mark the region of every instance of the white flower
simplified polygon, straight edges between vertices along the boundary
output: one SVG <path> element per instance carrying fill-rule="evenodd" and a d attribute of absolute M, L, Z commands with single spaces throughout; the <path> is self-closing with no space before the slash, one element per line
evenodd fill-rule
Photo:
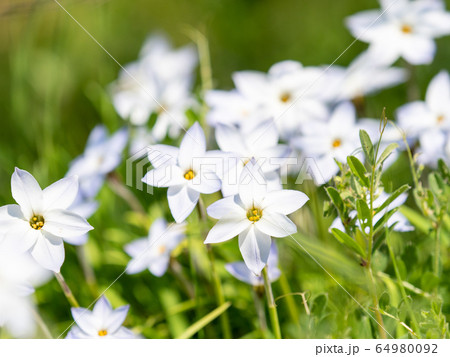
<path fill-rule="evenodd" d="M 147 237 L 136 240 L 125 246 L 125 250 L 132 258 L 126 269 L 127 274 L 135 274 L 147 269 L 155 276 L 160 277 L 165 274 L 169 264 L 171 253 L 185 237 L 186 224 L 173 224 L 169 226 L 163 218 L 158 218 L 151 226 Z"/>
<path fill-rule="evenodd" d="M 164 145 L 158 145 L 150 147 L 149 158 L 155 168 L 148 172 L 142 180 L 146 184 L 156 187 L 168 187 L 168 202 L 172 215 L 177 223 L 181 223 L 188 217 L 195 207 L 199 199 L 201 193 L 208 194 L 216 192 L 221 188 L 220 178 L 213 172 L 215 168 L 211 166 L 211 161 L 207 156 L 205 135 L 200 125 L 196 122 L 186 133 L 180 145 L 180 149 Z M 151 156 L 156 153 L 156 157 Z M 162 158 L 161 162 L 157 161 Z"/>
<path fill-rule="evenodd" d="M 360 55 L 346 68 L 334 65 L 327 69 L 320 84 L 322 95 L 325 99 L 332 102 L 356 99 L 402 83 L 406 80 L 406 71 L 400 68 L 390 67 L 380 64 L 373 60 L 369 53 L 365 52 Z"/>
<path fill-rule="evenodd" d="M 148 39 L 141 52 L 139 60 L 125 67 L 126 71 L 121 72 L 118 79 L 112 86 L 113 103 L 117 111 L 122 118 L 129 119 L 133 125 L 143 125 L 148 121 L 152 113 L 157 114 L 157 120 L 152 130 L 152 134 L 156 140 L 162 140 L 167 134 L 174 139 L 186 123 L 185 111 L 195 103 L 190 94 L 193 78 L 193 71 L 197 63 L 197 57 L 194 48 L 187 46 L 177 50 L 172 50 L 170 45 L 164 37 L 156 36 Z"/>
<path fill-rule="evenodd" d="M 360 147 L 359 136 L 359 132 L 356 123 L 356 115 L 355 110 L 351 103 L 347 102 L 342 102 L 334 111 L 328 121 L 319 121 L 311 122 L 303 128 L 303 134 L 291 140 L 291 145 L 301 150 L 303 156 L 315 159 L 316 163 L 325 182 L 331 179 L 339 170 L 334 159 L 345 163 L 347 156 L 352 154 L 354 150 Z"/>
<path fill-rule="evenodd" d="M 431 80 L 427 89 L 425 101 L 418 101 L 406 104 L 397 110 L 397 116 L 400 127 L 405 131 L 408 138 L 413 139 L 417 138 L 426 131 L 435 129 L 439 130 L 450 131 L 450 78 L 448 72 L 442 71 Z"/>
<path fill-rule="evenodd" d="M 98 202 L 90 199 L 83 199 L 79 193 L 75 200 L 69 208 L 70 211 L 82 217 L 87 220 L 95 213 L 99 206 Z M 81 245 L 85 244 L 88 238 L 88 234 L 87 233 L 77 237 L 67 237 L 63 240 L 68 243 L 74 245 Z"/>
<path fill-rule="evenodd" d="M 445 133 L 436 129 L 434 130 L 429 130 L 422 134 L 419 141 L 420 147 L 418 150 L 418 162 L 433 168 L 436 168 L 439 159 L 442 159 L 447 162 L 450 162 L 450 133 Z"/>
<path fill-rule="evenodd" d="M 128 133 L 125 128 L 118 131 L 108 138 L 107 129 L 103 126 L 99 125 L 94 128 L 89 136 L 84 153 L 72 161 L 70 168 L 66 176 L 78 175 L 79 178 L 81 194 L 86 198 L 91 198 L 95 196 L 102 186 L 106 175 L 114 170 L 120 163 L 122 159 L 122 152 L 127 143 L 128 137 Z"/>
<path fill-rule="evenodd" d="M 239 246 L 245 263 L 254 274 L 258 275 L 267 263 L 271 244 L 271 237 L 283 237 L 293 234 L 297 231 L 297 226 L 286 216 L 304 205 L 308 199 L 304 193 L 292 190 L 281 190 L 268 192 L 264 176 L 253 158 L 244 168 L 240 179 L 239 194 L 234 196 L 230 196 L 217 201 L 207 208 L 208 215 L 219 220 L 206 237 L 205 244 L 225 242 L 239 234 Z"/>
<path fill-rule="evenodd" d="M 369 52 L 372 57 L 385 64 L 391 64 L 401 57 L 415 65 L 431 63 L 434 57 L 436 45 L 433 39 L 450 33 L 450 13 L 445 12 L 444 3 L 440 0 L 380 0 L 382 10 L 369 10 L 350 16 L 347 20 L 347 25 L 353 35 L 362 41 L 370 43 Z"/>
<path fill-rule="evenodd" d="M 6 328 L 11 335 L 16 338 L 28 338 L 34 335 L 36 328 L 35 320 L 33 315 L 34 303 L 32 296 L 35 287 L 42 285 L 48 281 L 51 277 L 50 272 L 40 267 L 31 257 L 28 253 L 19 253 L 10 249 L 5 244 L 0 242 L 0 328 Z"/>
<path fill-rule="evenodd" d="M 245 164 L 249 162 L 251 158 L 254 158 L 260 167 L 266 178 L 268 186 L 268 190 L 278 189 L 282 188 L 278 171 L 284 160 L 289 156 L 291 149 L 286 145 L 277 144 L 279 136 L 276 128 L 272 121 L 267 121 L 261 123 L 251 130 L 247 131 L 230 126 L 220 125 L 217 126 L 215 132 L 217 144 L 222 151 L 231 154 L 228 158 L 219 157 L 218 162 L 224 164 L 222 180 L 222 192 L 224 196 L 235 195 L 238 193 L 238 185 L 241 174 Z"/>
<path fill-rule="evenodd" d="M 65 256 L 63 240 L 78 237 L 93 229 L 84 218 L 68 210 L 78 193 L 78 181 L 76 177 L 68 177 L 60 180 L 42 190 L 32 175 L 25 171 L 16 168 L 11 180 L 12 196 L 19 205 L 7 205 L 0 208 L 0 233 L 3 233 L 9 244 L 19 251 L 30 251 L 34 259 L 43 267 L 55 272 L 59 272 Z"/>
<path fill-rule="evenodd" d="M 120 307 L 114 310 L 107 299 L 103 295 L 95 305 L 92 311 L 84 308 L 72 308 L 71 311 L 76 324 L 69 332 L 66 338 L 69 339 L 82 339 L 105 338 L 131 339 L 136 338 L 136 335 L 128 329 L 122 326 L 123 323 L 126 318 L 129 309 L 128 305 Z"/>
<path fill-rule="evenodd" d="M 322 70 L 318 68 L 308 67 L 303 67 L 300 62 L 290 61 L 283 61 L 272 66 L 269 70 L 267 74 L 253 71 L 246 71 L 238 72 L 233 75 L 233 79 L 237 89 L 247 100 L 260 105 L 263 113 L 275 121 L 281 137 L 285 139 L 290 137 L 294 134 L 299 131 L 301 126 L 313 118 L 325 118 L 328 112 L 326 106 L 320 101 L 320 87 L 314 85 L 315 81 L 321 76 Z"/>
<path fill-rule="evenodd" d="M 237 279 L 253 286 L 264 286 L 264 280 L 262 276 L 256 276 L 253 272 L 249 270 L 244 262 L 239 261 L 231 263 L 225 265 L 226 270 Z M 276 244 L 273 240 L 272 242 L 269 255 L 267 264 L 268 270 L 268 277 L 270 282 L 274 282 L 280 277 L 281 273 L 280 269 L 278 267 L 278 252 Z"/>

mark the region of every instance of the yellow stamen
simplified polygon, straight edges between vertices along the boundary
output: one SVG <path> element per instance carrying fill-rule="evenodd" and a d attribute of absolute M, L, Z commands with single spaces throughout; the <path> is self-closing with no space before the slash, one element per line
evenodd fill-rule
<path fill-rule="evenodd" d="M 280 100 L 284 103 L 286 103 L 291 100 L 291 94 L 289 93 L 284 93 L 280 96 Z"/>
<path fill-rule="evenodd" d="M 253 208 L 248 210 L 247 213 L 247 217 L 252 223 L 256 222 L 260 220 L 262 216 L 262 210 L 258 208 L 253 207 Z"/>
<path fill-rule="evenodd" d="M 439 115 L 437 118 L 437 123 L 440 124 L 444 121 L 445 117 L 444 115 Z"/>
<path fill-rule="evenodd" d="M 43 216 L 41 215 L 34 215 L 30 220 L 29 222 L 31 227 L 36 230 L 39 230 L 43 228 L 45 221 Z"/>
<path fill-rule="evenodd" d="M 184 178 L 187 180 L 192 180 L 195 176 L 194 172 L 192 171 L 194 170 L 189 170 L 184 174 Z"/>
<path fill-rule="evenodd" d="M 168 249 L 163 245 L 158 248 L 158 252 L 161 254 L 162 254 Z"/>
<path fill-rule="evenodd" d="M 98 331 L 98 335 L 101 337 L 103 337 L 107 335 L 108 334 L 107 330 L 103 329 L 103 330 Z"/>
<path fill-rule="evenodd" d="M 342 141 L 339 139 L 335 139 L 332 143 L 332 147 L 335 148 L 337 148 L 341 146 L 342 145 Z"/>
<path fill-rule="evenodd" d="M 403 26 L 402 24 L 401 31 L 405 34 L 409 34 L 413 32 L 413 30 L 412 26 L 405 24 Z"/>

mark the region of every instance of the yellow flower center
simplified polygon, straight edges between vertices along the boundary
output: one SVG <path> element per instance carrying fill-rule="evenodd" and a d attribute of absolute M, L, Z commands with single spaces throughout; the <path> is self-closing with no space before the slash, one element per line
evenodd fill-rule
<path fill-rule="evenodd" d="M 284 93 L 280 96 L 280 100 L 284 103 L 286 103 L 290 101 L 291 99 L 291 94 L 289 93 Z"/>
<path fill-rule="evenodd" d="M 260 220 L 262 216 L 262 210 L 258 208 L 253 207 L 247 211 L 247 217 L 252 223 L 256 222 Z"/>
<path fill-rule="evenodd" d="M 444 115 L 439 115 L 437 118 L 437 123 L 440 124 L 444 121 L 445 117 Z"/>
<path fill-rule="evenodd" d="M 107 335 L 108 334 L 107 330 L 103 329 L 99 331 L 98 332 L 98 336 L 103 337 Z"/>
<path fill-rule="evenodd" d="M 185 172 L 184 177 L 187 180 L 192 180 L 195 176 L 195 172 L 194 174 L 193 170 L 189 170 Z"/>
<path fill-rule="evenodd" d="M 34 215 L 30 220 L 29 222 L 31 227 L 36 230 L 39 230 L 43 228 L 45 221 L 43 216 L 41 215 Z"/>
<path fill-rule="evenodd" d="M 341 146 L 342 144 L 342 143 L 341 139 L 340 139 L 336 138 L 338 139 L 333 140 L 332 145 L 333 148 L 337 148 Z"/>
<path fill-rule="evenodd" d="M 158 248 L 158 252 L 161 254 L 162 254 L 167 250 L 166 246 L 162 245 Z"/>
<path fill-rule="evenodd" d="M 405 34 L 409 34 L 413 32 L 413 30 L 412 26 L 405 24 L 403 24 L 401 28 L 401 31 Z"/>

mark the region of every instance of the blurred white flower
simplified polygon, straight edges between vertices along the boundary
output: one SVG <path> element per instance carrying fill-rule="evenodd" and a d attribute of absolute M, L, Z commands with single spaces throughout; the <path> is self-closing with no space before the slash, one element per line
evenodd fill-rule
<path fill-rule="evenodd" d="M 253 286 L 264 286 L 264 280 L 262 276 L 256 276 L 253 272 L 249 270 L 244 262 L 239 261 L 231 263 L 225 265 L 226 270 L 237 279 L 245 283 L 249 284 Z M 270 282 L 274 282 L 280 277 L 281 273 L 280 269 L 278 267 L 278 252 L 275 241 L 272 241 L 268 259 L 267 263 L 268 271 L 268 277 Z"/>
<path fill-rule="evenodd" d="M 33 310 L 35 306 L 32 295 L 35 287 L 42 285 L 48 281 L 52 276 L 49 271 L 42 268 L 34 261 L 28 253 L 19 253 L 10 249 L 2 243 L 0 237 L 0 328 L 6 328 L 13 338 L 28 338 L 34 335 L 36 328 Z"/>
<path fill-rule="evenodd" d="M 75 321 L 76 325 L 71 329 L 66 337 L 68 339 L 84 339 L 103 338 L 132 339 L 137 337 L 132 331 L 122 326 L 122 325 L 126 318 L 129 309 L 128 305 L 113 309 L 108 300 L 103 295 L 95 305 L 92 311 L 84 308 L 71 308 L 72 314 Z"/>
<path fill-rule="evenodd" d="M 84 218 L 74 213 L 68 209 L 77 196 L 78 190 L 78 182 L 77 177 L 67 177 L 56 182 L 42 190 L 33 176 L 26 171 L 16 168 L 12 176 L 11 183 L 12 196 L 18 204 L 7 205 L 0 208 L 0 220 L 1 224 L 0 233 L 4 234 L 4 238 L 9 246 L 21 252 L 30 251 L 34 259 L 43 267 L 58 273 L 64 261 L 65 254 L 63 240 L 81 236 L 93 228 Z"/>
<path fill-rule="evenodd" d="M 225 159 L 219 158 L 220 163 L 224 164 L 222 179 L 222 192 L 224 196 L 235 195 L 238 193 L 238 185 L 240 176 L 245 165 L 252 157 L 256 160 L 266 178 L 269 191 L 282 188 L 278 171 L 284 160 L 289 156 L 291 149 L 286 145 L 280 145 L 278 142 L 279 136 L 276 127 L 272 121 L 267 121 L 261 123 L 251 130 L 247 131 L 234 127 L 228 126 L 221 124 L 216 127 L 215 134 L 217 143 L 220 149 L 230 155 Z"/>
<path fill-rule="evenodd" d="M 350 16 L 346 22 L 353 36 L 365 42 L 370 43 L 369 52 L 372 57 L 385 64 L 390 65 L 400 57 L 414 65 L 431 63 L 434 57 L 436 45 L 433 39 L 439 37 L 450 34 L 450 13 L 446 12 L 444 2 L 440 0 L 380 0 L 382 10 L 369 10 Z"/>
<path fill-rule="evenodd" d="M 158 218 L 151 226 L 147 237 L 138 239 L 125 246 L 126 253 L 132 257 L 126 269 L 127 274 L 135 274 L 147 269 L 155 276 L 160 277 L 164 275 L 169 265 L 171 253 L 185 237 L 185 232 L 186 226 L 184 223 L 180 224 L 173 224 L 169 226 L 163 218 Z"/>
<path fill-rule="evenodd" d="M 442 71 L 430 81 L 426 94 L 425 101 L 417 101 L 406 104 L 397 110 L 397 116 L 399 125 L 405 132 L 409 139 L 414 139 L 420 137 L 425 131 L 437 129 L 437 130 L 450 131 L 450 78 L 448 72 Z"/>
<path fill-rule="evenodd" d="M 436 168 L 439 159 L 442 159 L 448 163 L 450 163 L 450 133 L 445 133 L 436 129 L 432 130 L 428 130 L 421 135 L 419 140 L 420 146 L 418 150 L 418 154 L 419 154 L 417 159 L 420 164 L 427 165 L 432 168 Z"/>
<path fill-rule="evenodd" d="M 271 237 L 285 237 L 296 232 L 298 227 L 286 216 L 302 207 L 307 202 L 308 198 L 304 193 L 292 190 L 282 190 L 267 192 L 267 187 L 264 176 L 253 158 L 244 168 L 240 179 L 239 194 L 218 200 L 207 208 L 208 215 L 219 220 L 206 237 L 205 244 L 223 242 L 239 235 L 239 245 L 245 264 L 254 274 L 258 275 L 267 263 L 271 244 Z"/>
<path fill-rule="evenodd" d="M 188 217 L 195 207 L 200 197 L 200 193 L 209 194 L 220 190 L 221 183 L 210 160 L 206 151 L 206 140 L 203 130 L 197 121 L 186 133 L 180 145 L 180 149 L 164 145 L 158 145 L 150 147 L 149 158 L 155 168 L 149 171 L 142 180 L 146 184 L 156 187 L 168 187 L 168 202 L 172 215 L 177 223 L 181 223 Z M 157 163 L 159 159 L 166 157 L 168 160 Z M 151 157 L 156 153 L 156 158 Z"/>
<path fill-rule="evenodd" d="M 152 134 L 156 140 L 161 141 L 167 134 L 173 138 L 177 137 L 186 123 L 185 111 L 195 104 L 190 92 L 193 80 L 193 72 L 197 64 L 197 57 L 195 49 L 191 45 L 176 50 L 172 49 L 168 41 L 163 36 L 155 36 L 149 38 L 144 45 L 138 61 L 125 66 L 126 72 L 122 70 L 117 81 L 112 86 L 113 103 L 120 116 L 124 119 L 129 119 L 131 123 L 138 126 L 146 124 L 152 113 L 157 114 L 157 120 L 152 129 Z"/>
<path fill-rule="evenodd" d="M 303 156 L 313 158 L 325 182 L 330 180 L 339 170 L 334 160 L 345 162 L 348 155 L 360 147 L 359 134 L 356 122 L 356 114 L 353 105 L 349 102 L 343 102 L 336 107 L 328 121 L 314 121 L 305 126 L 301 134 L 291 140 L 291 145 L 301 150 Z"/>
<path fill-rule="evenodd" d="M 90 199 L 82 200 L 80 193 L 75 200 L 69 208 L 70 211 L 77 214 L 87 220 L 95 213 L 99 206 L 98 202 Z M 87 233 L 77 237 L 64 238 L 66 242 L 73 245 L 80 245 L 85 244 L 88 238 L 88 234 Z"/>
<path fill-rule="evenodd" d="M 109 137 L 105 126 L 99 125 L 94 128 L 89 136 L 84 153 L 72 161 L 67 176 L 77 175 L 79 177 L 80 189 L 80 194 L 85 198 L 91 198 L 97 195 L 103 184 L 106 175 L 114 170 L 120 163 L 122 159 L 122 153 L 127 143 L 128 137 L 128 132 L 126 128 L 120 129 Z"/>
<path fill-rule="evenodd" d="M 406 71 L 401 68 L 390 67 L 376 63 L 367 51 L 360 55 L 346 68 L 334 65 L 329 68 L 319 82 L 322 89 L 321 94 L 327 101 L 334 102 L 357 99 L 390 87 L 400 84 L 406 80 Z"/>
<path fill-rule="evenodd" d="M 313 118 L 322 118 L 326 117 L 328 112 L 326 106 L 320 99 L 320 87 L 314 85 L 316 80 L 321 76 L 322 70 L 315 67 L 303 67 L 301 63 L 293 61 L 284 61 L 275 64 L 270 68 L 267 74 L 254 71 L 246 71 L 238 72 L 233 75 L 233 79 L 237 89 L 246 99 L 259 105 L 268 118 L 273 119 L 278 128 L 281 138 L 287 139 L 300 130 L 301 126 Z"/>

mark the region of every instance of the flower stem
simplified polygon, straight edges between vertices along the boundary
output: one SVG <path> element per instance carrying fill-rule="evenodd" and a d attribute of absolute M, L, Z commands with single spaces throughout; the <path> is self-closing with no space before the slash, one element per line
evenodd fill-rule
<path fill-rule="evenodd" d="M 76 308 L 80 307 L 80 306 L 77 301 L 72 292 L 61 273 L 54 273 L 55 276 L 63 291 L 63 292 L 71 306 Z"/>
<path fill-rule="evenodd" d="M 274 299 L 271 284 L 268 277 L 267 267 L 264 267 L 263 272 L 262 270 L 263 275 L 266 295 L 271 323 L 274 335 L 276 339 L 281 339 L 281 332 L 279 322 L 276 305 Z"/>
<path fill-rule="evenodd" d="M 264 292 L 264 290 L 262 286 L 256 286 L 258 287 L 254 287 L 252 292 L 255 308 L 257 313 L 262 337 L 266 339 L 268 334 L 267 325 L 266 315 L 264 309 L 263 301 L 262 299 Z"/>
<path fill-rule="evenodd" d="M 441 223 L 439 220 L 435 225 L 435 243 L 434 264 L 434 275 L 439 278 L 440 274 L 440 233 Z M 437 289 L 438 287 L 436 285 L 436 292 L 437 294 Z"/>
<path fill-rule="evenodd" d="M 53 337 L 47 325 L 42 318 L 38 311 L 34 309 L 32 309 L 34 319 L 39 326 L 43 333 L 47 339 L 53 339 Z"/>
<path fill-rule="evenodd" d="M 375 310 L 376 319 L 380 336 L 382 339 L 386 339 L 387 337 L 382 316 L 379 309 L 379 303 L 377 295 L 375 280 L 373 274 L 372 268 L 370 263 L 368 263 L 367 266 L 367 270 L 369 278 L 371 294 L 372 296 L 373 303 Z"/>

